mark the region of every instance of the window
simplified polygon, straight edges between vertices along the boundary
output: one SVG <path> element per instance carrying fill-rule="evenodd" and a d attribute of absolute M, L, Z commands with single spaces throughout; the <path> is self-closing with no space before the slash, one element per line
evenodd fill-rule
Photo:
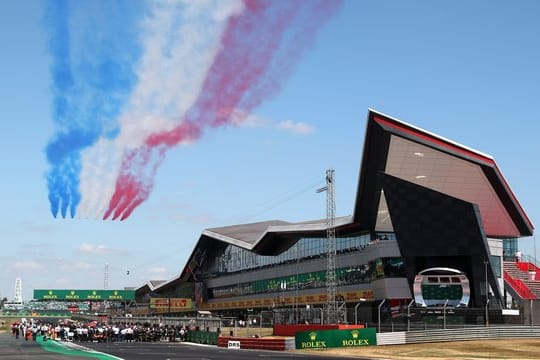
<path fill-rule="evenodd" d="M 262 256 L 245 249 L 229 244 L 221 256 L 216 259 L 213 271 L 222 272 L 231 272 L 242 271 L 266 266 L 311 259 L 326 255 L 327 251 L 327 239 L 325 238 L 302 238 L 293 246 L 284 252 L 276 256 Z M 369 242 L 369 235 L 362 235 L 351 237 L 340 237 L 336 238 L 336 249 L 341 253 L 362 250 Z"/>
<path fill-rule="evenodd" d="M 490 259 L 495 276 L 499 278 L 501 277 L 501 258 L 498 256 L 492 255 Z"/>

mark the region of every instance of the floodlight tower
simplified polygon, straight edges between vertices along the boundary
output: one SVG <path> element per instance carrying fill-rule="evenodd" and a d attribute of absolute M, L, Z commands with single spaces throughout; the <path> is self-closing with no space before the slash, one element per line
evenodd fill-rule
<path fill-rule="evenodd" d="M 327 290 L 326 309 L 327 314 L 326 319 L 328 324 L 338 323 L 340 318 L 336 293 L 337 282 L 336 273 L 336 248 L 335 225 L 335 193 L 334 170 L 329 168 L 326 172 L 326 186 L 316 191 L 321 192 L 326 191 L 326 211 L 327 233 L 327 260 L 326 283 Z"/>
<path fill-rule="evenodd" d="M 108 286 L 109 270 L 109 265 L 110 264 L 106 263 L 104 269 L 104 290 L 108 290 Z"/>

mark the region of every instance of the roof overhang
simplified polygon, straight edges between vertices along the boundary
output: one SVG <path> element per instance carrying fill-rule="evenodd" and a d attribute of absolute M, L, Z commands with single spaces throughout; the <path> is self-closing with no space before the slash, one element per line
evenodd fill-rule
<path fill-rule="evenodd" d="M 153 292 L 153 291 L 161 286 L 168 281 L 165 280 L 149 280 L 144 284 L 134 289 L 136 294 Z"/>
<path fill-rule="evenodd" d="M 484 229 L 487 236 L 497 238 L 521 237 L 532 235 L 534 228 L 492 157 L 452 141 L 373 110 L 369 110 L 356 202 L 354 210 L 353 221 L 359 224 L 362 229 L 373 231 L 392 231 L 392 227 L 380 182 L 376 174 L 385 173 L 419 185 L 479 205 Z"/>
<path fill-rule="evenodd" d="M 245 224 L 209 229 L 203 231 L 201 238 L 205 237 L 211 239 L 234 245 L 254 252 L 261 255 L 276 255 L 286 250 L 296 243 L 300 237 L 317 236 L 323 236 L 327 233 L 328 225 L 326 219 L 313 221 L 296 223 L 290 223 L 279 221 Z M 345 229 L 349 228 L 353 225 L 351 216 L 336 218 L 334 222 L 336 229 Z"/>

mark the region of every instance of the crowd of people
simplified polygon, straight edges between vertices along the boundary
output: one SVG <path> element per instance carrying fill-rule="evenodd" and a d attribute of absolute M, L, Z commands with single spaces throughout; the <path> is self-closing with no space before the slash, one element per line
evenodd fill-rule
<path fill-rule="evenodd" d="M 66 320 L 56 323 L 41 322 L 33 320 L 29 321 L 24 320 L 13 324 L 11 329 L 13 336 L 17 338 L 23 337 L 27 341 L 36 341 L 38 336 L 42 336 L 44 340 L 50 339 L 63 341 L 86 342 L 151 342 L 166 341 L 171 342 L 182 341 L 186 341 L 189 327 L 181 325 L 170 325 L 143 323 L 99 323 L 95 321 L 87 322 L 77 322 Z"/>

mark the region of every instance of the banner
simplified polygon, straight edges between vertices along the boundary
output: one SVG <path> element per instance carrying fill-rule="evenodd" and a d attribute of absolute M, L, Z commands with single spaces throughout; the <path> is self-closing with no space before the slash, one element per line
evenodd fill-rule
<path fill-rule="evenodd" d="M 34 290 L 33 300 L 59 300 L 82 301 L 114 301 L 135 300 L 135 290 L 73 290 L 51 289 L 47 290 L 39 289 L 40 290 Z"/>
<path fill-rule="evenodd" d="M 367 328 L 365 329 L 341 330 L 315 330 L 296 333 L 295 338 L 296 349 L 319 349 L 341 347 L 354 347 L 376 345 L 376 328 Z"/>
<path fill-rule="evenodd" d="M 169 299 L 167 298 L 151 298 L 150 301 L 150 309 L 151 309 L 156 312 L 167 312 L 169 308 Z"/>
<path fill-rule="evenodd" d="M 192 300 L 188 298 L 150 298 L 150 309 L 155 313 L 179 312 L 180 311 L 193 310 L 193 305 Z"/>

